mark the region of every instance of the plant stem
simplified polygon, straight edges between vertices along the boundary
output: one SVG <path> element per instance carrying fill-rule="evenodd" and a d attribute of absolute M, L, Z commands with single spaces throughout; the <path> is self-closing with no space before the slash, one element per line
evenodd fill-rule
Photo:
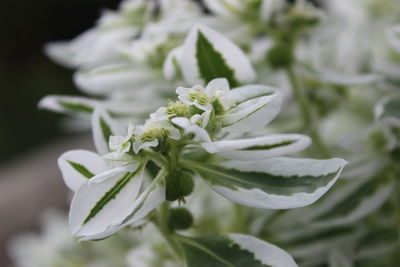
<path fill-rule="evenodd" d="M 315 121 L 312 116 L 310 108 L 310 102 L 307 96 L 302 89 L 299 83 L 293 67 L 289 66 L 286 70 L 291 86 L 293 94 L 298 104 L 300 113 L 303 119 L 304 126 L 308 129 L 310 135 L 314 143 L 323 157 L 331 157 L 331 154 L 322 140 L 315 126 Z"/>
<path fill-rule="evenodd" d="M 165 202 L 160 205 L 158 212 L 157 218 L 157 222 L 156 226 L 157 226 L 160 232 L 171 248 L 178 260 L 181 260 L 183 257 L 180 245 L 172 237 L 173 233 L 170 230 L 168 225 L 169 213 L 169 202 Z"/>
<path fill-rule="evenodd" d="M 235 204 L 234 207 L 234 211 L 235 217 L 233 227 L 233 231 L 237 233 L 246 233 L 246 216 L 245 212 L 244 207 L 238 204 Z"/>

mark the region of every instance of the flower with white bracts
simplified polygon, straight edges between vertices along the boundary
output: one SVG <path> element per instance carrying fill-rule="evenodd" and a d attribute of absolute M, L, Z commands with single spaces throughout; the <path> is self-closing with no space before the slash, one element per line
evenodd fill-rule
<path fill-rule="evenodd" d="M 106 153 L 103 157 L 88 151 L 73 151 L 65 153 L 58 161 L 66 182 L 75 192 L 70 214 L 70 226 L 73 234 L 83 239 L 100 239 L 112 234 L 129 225 L 139 225 L 150 212 L 165 200 L 183 202 L 193 189 L 193 179 L 196 173 L 205 180 L 215 192 L 234 202 L 253 207 L 272 209 L 284 209 L 304 206 L 312 203 L 322 196 L 337 180 L 346 162 L 340 159 L 319 160 L 309 159 L 287 158 L 281 156 L 303 150 L 311 143 L 308 137 L 298 134 L 280 134 L 232 139 L 225 139 L 231 133 L 239 134 L 262 128 L 275 117 L 280 108 L 281 98 L 279 91 L 275 88 L 258 85 L 251 85 L 229 89 L 226 79 L 217 79 L 210 82 L 203 91 L 207 98 L 207 103 L 198 103 L 189 99 L 190 92 L 176 102 L 170 101 L 168 106 L 158 109 L 143 126 L 128 126 L 128 135 L 124 137 L 111 135 L 109 141 L 110 153 Z M 144 171 L 149 161 L 153 161 L 159 168 L 159 173 L 145 187 L 144 178 Z M 112 129 L 113 121 L 105 112 L 95 112 L 100 118 L 93 120 L 101 124 L 97 129 Z M 193 118 L 208 111 L 216 113 L 204 128 L 193 122 Z M 105 132 L 100 130 L 93 133 L 101 136 L 96 140 L 104 140 Z M 207 104 L 210 110 L 203 108 Z M 197 109 L 190 109 L 196 104 Z M 217 113 L 218 106 L 223 106 Z M 196 159 L 200 156 L 202 161 Z"/>
<path fill-rule="evenodd" d="M 165 142 L 167 138 L 175 139 L 179 139 L 180 135 L 179 130 L 174 127 L 168 120 L 155 118 L 150 118 L 143 126 L 139 126 L 135 134 L 135 141 L 133 147 L 134 152 L 137 153 L 142 149 L 146 147 L 157 147 L 161 143 Z"/>
<path fill-rule="evenodd" d="M 116 160 L 123 159 L 125 155 L 129 152 L 132 146 L 132 138 L 134 134 L 135 127 L 133 124 L 129 124 L 128 128 L 128 132 L 126 136 L 125 137 L 121 136 L 110 136 L 109 143 L 109 147 L 111 152 L 103 156 L 104 158 L 112 160 Z"/>
<path fill-rule="evenodd" d="M 176 91 L 179 100 L 188 105 L 191 106 L 193 105 L 205 113 L 201 115 L 202 117 L 202 122 L 201 124 L 203 128 L 207 126 L 212 112 L 213 110 L 215 114 L 220 114 L 230 109 L 230 108 L 234 103 L 234 99 L 229 96 L 229 90 L 230 90 L 228 82 L 226 79 L 221 78 L 212 80 L 205 88 L 199 85 L 197 85 L 191 88 L 178 87 Z"/>

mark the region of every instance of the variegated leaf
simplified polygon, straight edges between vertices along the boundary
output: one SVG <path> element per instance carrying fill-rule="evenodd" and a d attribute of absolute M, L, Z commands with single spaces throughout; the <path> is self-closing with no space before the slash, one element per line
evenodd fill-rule
<path fill-rule="evenodd" d="M 45 53 L 53 60 L 59 64 L 70 68 L 85 67 L 85 68 L 114 61 L 119 58 L 114 48 L 116 43 L 121 42 L 125 42 L 138 33 L 138 28 L 129 26 L 131 27 L 122 27 L 107 31 L 101 30 L 97 28 L 94 28 L 84 32 L 71 41 L 63 41 L 53 42 L 45 46 Z"/>
<path fill-rule="evenodd" d="M 257 137 L 244 139 L 226 140 L 204 143 L 202 145 L 208 152 L 217 154 L 226 159 L 245 160 L 260 160 L 280 156 L 291 153 L 295 153 L 304 149 L 311 144 L 311 139 L 306 136 L 298 134 L 273 134 L 263 137 Z"/>
<path fill-rule="evenodd" d="M 106 100 L 96 100 L 89 98 L 72 96 L 56 95 L 50 95 L 45 97 L 41 100 L 39 104 L 39 108 L 50 110 L 55 112 L 71 114 L 84 114 L 91 115 L 95 108 L 99 107 L 105 110 L 111 114 L 115 117 L 134 116 L 141 113 L 147 113 L 153 110 L 152 106 L 146 105 L 142 103 L 138 103 L 130 101 Z"/>
<path fill-rule="evenodd" d="M 249 60 L 242 50 L 232 42 L 221 34 L 206 26 L 198 24 L 192 28 L 182 48 L 182 54 L 180 58 L 181 69 L 186 82 L 192 85 L 207 83 L 216 78 L 226 78 L 229 82 L 231 87 L 234 87 L 241 83 L 252 82 L 255 78 L 255 72 Z"/>
<path fill-rule="evenodd" d="M 110 116 L 107 112 L 102 109 L 96 108 L 92 115 L 92 132 L 95 146 L 99 154 L 103 155 L 110 152 L 109 146 L 109 142 L 110 136 L 117 135 L 123 135 L 124 131 L 120 127 Z"/>
<path fill-rule="evenodd" d="M 385 122 L 386 122 L 395 126 L 400 127 L 400 96 L 391 96 L 383 99 L 378 103 L 375 109 L 375 117 L 379 120 Z"/>
<path fill-rule="evenodd" d="M 81 185 L 85 183 L 96 175 L 108 169 L 107 162 L 101 157 L 97 154 L 89 151 L 83 150 L 73 150 L 65 153 L 60 156 L 58 160 L 58 165 L 62 173 L 64 181 L 71 191 L 76 191 Z"/>
<path fill-rule="evenodd" d="M 79 237 L 92 236 L 98 236 L 105 232 L 110 231 L 110 227 L 120 224 L 124 220 L 124 215 L 133 205 L 139 193 L 143 179 L 143 172 L 144 166 L 142 163 L 134 172 L 117 173 L 108 177 L 101 182 L 95 183 L 87 183 L 82 185 L 76 192 L 71 204 L 70 214 L 69 219 L 70 227 L 72 234 Z"/>
<path fill-rule="evenodd" d="M 105 65 L 88 71 L 80 71 L 75 74 L 74 79 L 78 87 L 88 94 L 99 95 L 110 95 L 121 91 L 123 92 L 132 90 L 138 92 L 134 89 L 142 89 L 143 86 L 150 84 L 154 84 L 155 76 L 151 70 L 130 64 L 113 64 L 109 65 Z"/>
<path fill-rule="evenodd" d="M 276 246 L 251 236 L 240 234 L 221 235 L 200 237 L 193 238 L 185 237 L 177 237 L 184 250 L 186 263 L 188 267 L 201 267 L 205 266 L 220 267 L 293 267 L 297 265 L 288 253 Z"/>
<path fill-rule="evenodd" d="M 379 209 L 390 196 L 395 187 L 393 183 L 380 184 L 380 179 L 368 179 L 362 183 L 358 183 L 359 187 L 352 187 L 356 190 L 346 190 L 346 188 L 342 188 L 328 199 L 324 202 L 328 204 L 331 199 L 331 207 L 314 214 L 309 222 L 312 227 L 322 227 L 326 228 L 347 225 L 354 223 L 362 219 L 366 216 Z M 341 191 L 347 191 L 348 194 L 339 198 Z"/>
<path fill-rule="evenodd" d="M 264 127 L 279 113 L 282 101 L 282 97 L 277 88 L 260 85 L 249 85 L 236 88 L 229 91 L 229 96 L 235 100 L 236 106 L 224 114 L 216 117 L 222 124 L 223 130 L 230 132 L 250 132 Z"/>
<path fill-rule="evenodd" d="M 223 165 L 215 165 L 200 163 L 193 163 L 187 162 L 186 164 L 196 171 L 210 184 L 211 188 L 219 194 L 232 201 L 240 204 L 252 207 L 271 209 L 282 209 L 295 208 L 310 205 L 324 195 L 336 181 L 340 175 L 344 166 L 346 165 L 346 161 L 339 159 L 320 160 L 308 159 L 280 158 L 274 158 L 258 161 L 232 161 L 224 162 Z"/>

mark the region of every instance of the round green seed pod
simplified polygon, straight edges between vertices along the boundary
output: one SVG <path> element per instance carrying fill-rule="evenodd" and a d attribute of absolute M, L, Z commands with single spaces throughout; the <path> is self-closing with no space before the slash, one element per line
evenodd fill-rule
<path fill-rule="evenodd" d="M 191 194 L 193 190 L 194 186 L 194 182 L 192 177 L 190 173 L 186 171 L 182 170 L 177 170 L 173 172 L 166 176 L 166 199 L 169 201 L 181 200 L 183 201 L 185 196 L 187 196 Z"/>
<path fill-rule="evenodd" d="M 193 224 L 194 219 L 190 211 L 185 208 L 181 207 L 177 208 L 174 208 L 170 210 L 168 225 L 171 231 L 182 230 L 186 230 L 190 228 Z"/>

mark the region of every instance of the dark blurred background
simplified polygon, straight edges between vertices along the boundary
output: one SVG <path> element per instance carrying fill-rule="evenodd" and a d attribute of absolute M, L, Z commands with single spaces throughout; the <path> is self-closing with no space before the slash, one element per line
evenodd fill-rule
<path fill-rule="evenodd" d="M 38 220 L 43 210 L 53 207 L 67 209 L 68 204 L 66 188 L 63 184 L 56 162 L 58 156 L 64 151 L 75 148 L 92 149 L 92 143 L 88 135 L 79 135 L 63 134 L 59 121 L 62 116 L 38 109 L 36 104 L 44 96 L 50 94 L 68 94 L 79 95 L 72 81 L 72 71 L 59 66 L 47 59 L 43 52 L 44 44 L 54 40 L 68 40 L 94 25 L 102 8 L 115 9 L 120 1 L 114 0 L 38 0 L 0 0 L 0 145 L 0 266 L 12 266 L 7 256 L 6 245 L 11 236 L 23 232 L 38 229 Z"/>
<path fill-rule="evenodd" d="M 39 146 L 62 134 L 57 123 L 59 116 L 45 111 L 38 111 L 37 106 L 38 101 L 47 94 L 79 94 L 72 82 L 72 71 L 64 69 L 47 59 L 43 52 L 43 47 L 48 41 L 70 39 L 92 26 L 98 17 L 102 7 L 115 9 L 120 1 L 114 0 L 42 0 L 38 1 L 28 0 L 0 0 L 0 90 L 1 94 L 0 101 L 0 163 L 11 160 L 20 154 Z"/>

